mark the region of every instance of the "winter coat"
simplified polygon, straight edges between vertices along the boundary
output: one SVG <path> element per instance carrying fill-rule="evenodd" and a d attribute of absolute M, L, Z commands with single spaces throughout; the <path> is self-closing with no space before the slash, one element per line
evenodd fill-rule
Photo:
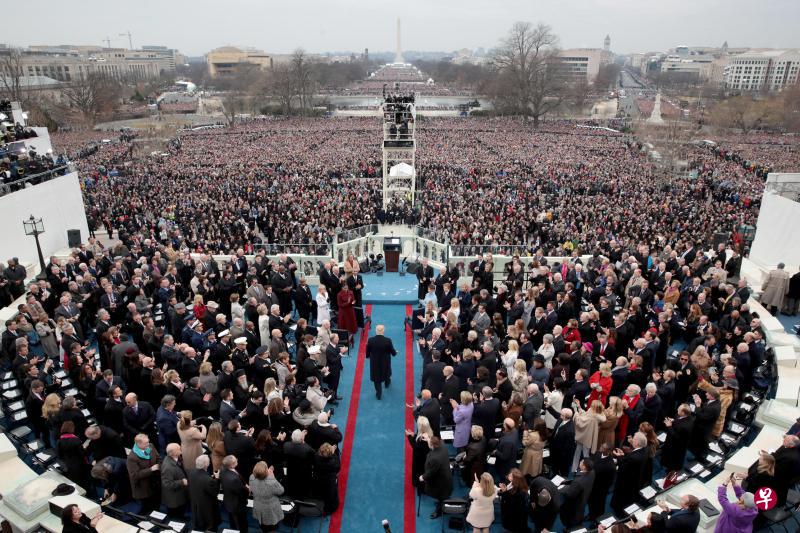
<path fill-rule="evenodd" d="M 261 480 L 251 476 L 249 481 L 250 489 L 253 495 L 253 516 L 256 521 L 263 525 L 277 525 L 284 517 L 279 497 L 284 493 L 284 488 L 274 477 L 270 476 Z"/>

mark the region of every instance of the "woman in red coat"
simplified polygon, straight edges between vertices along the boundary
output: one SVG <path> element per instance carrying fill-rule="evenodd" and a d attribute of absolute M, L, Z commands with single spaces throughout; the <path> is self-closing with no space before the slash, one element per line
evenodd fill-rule
<path fill-rule="evenodd" d="M 607 405 L 607 399 L 612 386 L 611 367 L 611 362 L 605 362 L 600 364 L 599 369 L 589 379 L 589 384 L 591 391 L 590 396 L 586 403 L 591 404 L 591 402 L 598 399 L 604 406 Z"/>
<path fill-rule="evenodd" d="M 338 312 L 337 325 L 339 329 L 347 330 L 351 335 L 351 341 L 358 328 L 354 308 L 355 300 L 355 296 L 346 283 L 342 280 L 342 290 L 337 294 Z"/>

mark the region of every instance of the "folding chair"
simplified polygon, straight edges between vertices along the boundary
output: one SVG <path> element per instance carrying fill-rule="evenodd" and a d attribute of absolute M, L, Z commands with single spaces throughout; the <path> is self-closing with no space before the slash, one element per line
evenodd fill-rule
<path fill-rule="evenodd" d="M 298 515 L 301 519 L 302 517 L 311 518 L 319 518 L 318 527 L 318 533 L 320 533 L 323 521 L 324 521 L 324 506 L 322 501 L 316 500 L 302 501 L 298 500 L 294 500 Z M 297 522 L 297 531 L 300 532 L 300 521 Z"/>
<path fill-rule="evenodd" d="M 446 499 L 442 504 L 442 513 L 441 532 L 444 532 L 445 528 L 445 521 L 448 520 L 452 521 L 448 525 L 448 529 L 453 529 L 452 524 L 453 520 L 460 520 L 461 531 L 466 531 L 466 518 L 470 505 L 468 500 L 459 498 Z"/>

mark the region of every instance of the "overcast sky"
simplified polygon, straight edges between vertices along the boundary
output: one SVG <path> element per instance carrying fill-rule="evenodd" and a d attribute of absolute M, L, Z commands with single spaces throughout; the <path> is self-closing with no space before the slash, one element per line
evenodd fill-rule
<path fill-rule="evenodd" d="M 14 23 L 3 24 L 0 42 L 20 46 L 36 44 L 80 44 L 101 45 L 108 35 L 114 47 L 127 47 L 129 39 L 118 34 L 131 30 L 134 47 L 145 45 L 166 45 L 194 57 L 222 45 L 252 46 L 273 53 L 287 53 L 300 46 L 311 52 L 359 50 L 394 51 L 396 17 L 401 16 L 403 49 L 431 51 L 452 51 L 462 48 L 493 47 L 516 20 L 549 23 L 560 38 L 562 47 L 601 47 L 606 33 L 611 35 L 613 52 L 622 53 L 665 50 L 683 44 L 693 46 L 720 46 L 726 39 L 731 47 L 800 47 L 800 0 L 669 0 L 657 2 L 642 0 L 302 0 L 133 0 L 28 0 L 13 3 Z"/>

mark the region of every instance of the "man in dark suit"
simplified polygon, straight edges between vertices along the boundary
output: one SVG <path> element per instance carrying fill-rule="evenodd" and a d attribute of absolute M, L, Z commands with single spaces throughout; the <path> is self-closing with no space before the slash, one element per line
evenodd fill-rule
<path fill-rule="evenodd" d="M 552 406 L 548 406 L 547 410 L 553 416 L 558 419 L 554 427 L 550 445 L 551 455 L 551 462 L 556 473 L 564 477 L 569 475 L 575 449 L 575 433 L 574 424 L 572 420 L 573 413 L 571 409 L 567 408 L 562 408 L 560 412 L 556 411 Z"/>
<path fill-rule="evenodd" d="M 415 418 L 419 416 L 425 416 L 430 423 L 431 428 L 435 436 L 440 436 L 441 414 L 440 404 L 437 399 L 432 397 L 431 391 L 424 389 L 421 392 L 420 397 L 416 399 Z"/>
<path fill-rule="evenodd" d="M 698 527 L 700 519 L 700 513 L 699 508 L 700 502 L 696 496 L 689 494 L 684 494 L 680 500 L 680 508 L 675 510 L 670 509 L 664 502 L 658 504 L 662 511 L 662 516 L 666 517 L 665 526 L 665 531 L 677 533 L 688 533 L 695 532 Z"/>
<path fill-rule="evenodd" d="M 600 449 L 592 458 L 595 477 L 588 503 L 589 507 L 589 520 L 593 521 L 604 514 L 608 494 L 616 476 L 616 464 L 610 448 L 607 443 L 603 443 Z"/>
<path fill-rule="evenodd" d="M 388 388 L 391 382 L 391 357 L 396 356 L 397 354 L 390 338 L 384 336 L 385 328 L 383 325 L 376 325 L 376 335 L 367 341 L 366 350 L 366 356 L 370 361 L 370 378 L 374 385 L 376 393 L 376 398 L 380 401 L 382 394 L 382 385 Z"/>
<path fill-rule="evenodd" d="M 153 408 L 146 402 L 139 402 L 136 393 L 129 393 L 125 398 L 126 407 L 123 410 L 123 423 L 125 430 L 127 442 L 131 442 L 136 435 L 141 433 L 149 436 L 154 434 L 154 426 L 155 414 Z"/>
<path fill-rule="evenodd" d="M 30 423 L 36 438 L 44 438 L 45 442 L 49 442 L 49 432 L 47 428 L 47 424 L 42 414 L 42 409 L 44 402 L 45 387 L 42 381 L 36 379 L 31 382 L 30 393 L 25 401 L 25 408 L 29 423 Z M 55 447 L 55 443 L 52 443 L 52 447 Z"/>
<path fill-rule="evenodd" d="M 435 398 L 438 398 L 443 389 L 445 378 L 443 372 L 444 368 L 447 366 L 444 362 L 440 361 L 440 353 L 435 350 L 431 352 L 432 362 L 425 365 L 421 381 L 423 389 L 428 389 Z"/>
<path fill-rule="evenodd" d="M 216 476 L 212 476 L 208 472 L 210 460 L 208 455 L 200 455 L 194 465 L 184 465 L 187 471 L 189 495 L 193 525 L 192 529 L 198 531 L 216 531 L 221 521 L 217 497 L 219 493 L 219 481 Z"/>
<path fill-rule="evenodd" d="M 695 418 L 690 440 L 689 448 L 696 460 L 704 462 L 708 451 L 708 446 L 712 438 L 712 433 L 721 411 L 721 405 L 719 399 L 719 393 L 716 389 L 712 388 L 705 392 L 706 402 L 703 404 L 699 395 L 695 394 L 693 398 L 696 407 L 695 412 Z"/>
<path fill-rule="evenodd" d="M 303 499 L 310 496 L 312 487 L 309 481 L 312 474 L 312 468 L 314 457 L 314 449 L 305 441 L 306 431 L 296 430 L 292 432 L 291 441 L 284 444 L 284 456 L 286 463 L 286 479 L 284 485 L 286 494 L 296 499 Z"/>
<path fill-rule="evenodd" d="M 611 500 L 611 507 L 618 516 L 625 516 L 625 508 L 638 501 L 641 487 L 642 475 L 648 458 L 647 441 L 645 434 L 637 432 L 632 438 L 634 450 L 627 454 L 620 449 L 615 449 L 613 454 L 617 459 L 618 463 L 617 478 L 614 493 Z"/>
<path fill-rule="evenodd" d="M 497 398 L 493 398 L 493 391 L 489 386 L 483 388 L 480 394 L 481 401 L 476 403 L 473 411 L 472 424 L 481 426 L 484 432 L 484 437 L 488 440 L 494 438 L 495 434 L 495 425 L 499 422 L 502 413 L 501 408 L 501 403 Z"/>
<path fill-rule="evenodd" d="M 89 427 L 85 431 L 85 435 L 89 440 L 89 446 L 87 451 L 91 456 L 93 460 L 98 462 L 109 456 L 122 458 L 126 458 L 125 448 L 121 436 L 110 427 L 94 425 Z"/>
<path fill-rule="evenodd" d="M 241 412 L 233 405 L 233 392 L 229 389 L 223 389 L 221 393 L 220 414 L 220 420 L 223 427 L 228 427 L 228 424 L 233 420 L 238 420 Z"/>
<path fill-rule="evenodd" d="M 506 418 L 503 423 L 502 435 L 497 445 L 496 452 L 496 459 L 495 468 L 500 479 L 505 479 L 512 468 L 516 467 L 516 461 L 520 446 L 519 434 L 512 419 Z"/>
<path fill-rule="evenodd" d="M 592 460 L 588 458 L 583 458 L 580 463 L 579 467 L 579 471 L 575 478 L 561 491 L 562 501 L 560 511 L 562 524 L 567 528 L 571 528 L 580 524 L 584 521 L 584 516 L 586 505 L 589 500 L 595 480 L 595 475 Z"/>
<path fill-rule="evenodd" d="M 454 374 L 454 370 L 452 366 L 446 366 L 443 370 L 444 382 L 441 394 L 439 398 L 442 409 L 442 414 L 445 424 L 450 425 L 454 425 L 453 414 L 453 407 L 451 401 L 460 402 L 460 379 Z"/>
<path fill-rule="evenodd" d="M 418 299 L 422 300 L 428 291 L 428 287 L 434 280 L 434 269 L 428 264 L 428 260 L 426 257 L 418 268 L 416 275 L 418 280 Z"/>
<path fill-rule="evenodd" d="M 305 442 L 315 450 L 318 450 L 323 443 L 327 443 L 336 446 L 342 441 L 343 437 L 341 432 L 338 428 L 336 424 L 329 424 L 329 417 L 327 412 L 321 412 L 318 417 L 309 427 Z"/>
<path fill-rule="evenodd" d="M 226 443 L 226 449 L 230 454 L 223 459 L 222 468 L 219 477 L 223 495 L 223 505 L 228 512 L 231 519 L 231 525 L 242 533 L 247 533 L 248 529 L 247 504 L 249 491 L 240 473 L 237 471 L 238 463 L 237 457 L 230 451 Z"/>
<path fill-rule="evenodd" d="M 225 435 L 223 440 L 226 452 L 237 457 L 237 464 L 235 468 L 241 475 L 243 479 L 248 479 L 256 462 L 255 458 L 256 452 L 253 438 L 252 437 L 253 430 L 242 431 L 240 422 L 237 420 L 232 420 L 228 425 L 228 431 Z"/>
<path fill-rule="evenodd" d="M 304 277 L 301 277 L 294 298 L 296 307 L 299 317 L 309 321 L 310 319 L 314 301 L 312 297 L 311 291 Z"/>
<path fill-rule="evenodd" d="M 661 464 L 668 473 L 674 471 L 681 471 L 684 466 L 687 449 L 693 429 L 694 421 L 689 408 L 688 404 L 682 404 L 678 407 L 677 414 L 677 418 L 668 418 L 664 420 L 664 424 L 666 433 L 666 439 L 662 448 Z"/>

